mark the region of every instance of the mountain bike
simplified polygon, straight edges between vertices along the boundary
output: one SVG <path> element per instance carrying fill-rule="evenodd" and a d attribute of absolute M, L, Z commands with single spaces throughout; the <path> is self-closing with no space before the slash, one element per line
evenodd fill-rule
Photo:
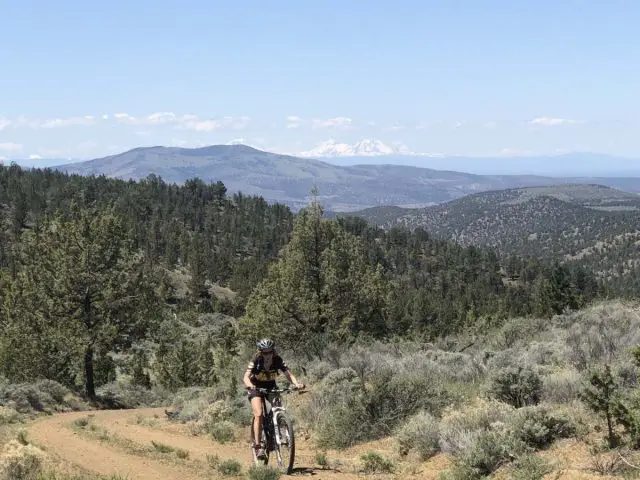
<path fill-rule="evenodd" d="M 255 390 L 266 395 L 262 399 L 263 421 L 261 437 L 262 443 L 265 449 L 266 459 L 257 459 L 254 428 L 255 417 L 251 425 L 251 447 L 255 466 L 261 463 L 268 465 L 271 454 L 275 454 L 275 458 L 278 469 L 285 474 L 290 474 L 293 468 L 295 453 L 295 440 L 293 427 L 286 415 L 286 409 L 279 395 L 297 391 L 304 392 L 293 387 L 289 387 L 281 389 L 274 389 L 256 388 Z"/>

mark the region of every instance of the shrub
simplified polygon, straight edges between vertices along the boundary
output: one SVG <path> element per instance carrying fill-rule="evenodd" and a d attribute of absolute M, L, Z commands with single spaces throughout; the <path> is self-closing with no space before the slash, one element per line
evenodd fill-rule
<path fill-rule="evenodd" d="M 249 480 L 278 480 L 280 477 L 280 472 L 276 469 L 266 466 L 252 466 L 248 471 L 248 475 Z"/>
<path fill-rule="evenodd" d="M 636 309 L 627 307 L 624 303 L 617 301 L 606 302 L 565 317 L 565 326 L 569 327 L 566 340 L 572 363 L 578 370 L 582 371 L 601 363 L 612 363 L 626 348 L 640 343 L 640 336 L 637 331 L 640 324 L 640 312 Z"/>
<path fill-rule="evenodd" d="M 429 458 L 439 451 L 439 427 L 438 422 L 432 415 L 427 412 L 423 411 L 409 418 L 398 430 L 396 434 L 396 440 L 398 444 L 400 455 L 407 455 L 411 450 L 415 451 L 421 460 L 425 460 Z"/>
<path fill-rule="evenodd" d="M 80 402 L 76 400 L 75 403 L 72 393 L 65 387 L 55 382 L 46 380 L 33 383 L 12 384 L 0 383 L 0 403 L 21 413 L 64 411 L 72 410 L 74 406 L 78 406 Z"/>
<path fill-rule="evenodd" d="M 529 455 L 525 455 L 517 459 L 514 463 L 514 468 L 510 473 L 510 478 L 514 480 L 543 480 L 545 476 L 554 471 L 549 462 L 545 459 L 532 454 Z"/>
<path fill-rule="evenodd" d="M 220 443 L 226 443 L 232 441 L 234 438 L 234 426 L 231 422 L 227 421 L 221 421 L 208 424 L 207 431 L 211 436 L 215 440 Z"/>
<path fill-rule="evenodd" d="M 166 404 L 169 397 L 168 391 L 153 389 L 151 390 L 144 387 L 122 382 L 112 382 L 96 389 L 97 395 L 105 402 L 119 408 L 159 407 Z"/>
<path fill-rule="evenodd" d="M 579 372 L 574 369 L 565 369 L 547 375 L 542 378 L 543 386 L 542 384 L 541 401 L 550 403 L 566 404 L 574 400 L 579 399 L 582 389 L 582 378 Z"/>
<path fill-rule="evenodd" d="M 361 456 L 362 466 L 362 472 L 372 474 L 379 473 L 390 473 L 394 471 L 393 462 L 389 459 L 382 456 L 376 452 L 367 452 Z"/>
<path fill-rule="evenodd" d="M 331 372 L 316 386 L 316 393 L 312 394 L 310 402 L 301 408 L 300 414 L 307 423 L 313 426 L 314 432 L 320 447 L 333 447 L 342 448 L 350 445 L 365 437 L 370 427 L 366 420 L 366 413 L 362 398 L 364 392 L 362 383 L 354 370 L 349 368 L 342 368 Z"/>
<path fill-rule="evenodd" d="M 5 445 L 3 450 L 0 455 L 0 478 L 4 480 L 36 480 L 42 472 L 42 451 L 30 445 L 23 445 L 14 440 Z"/>
<path fill-rule="evenodd" d="M 494 398 L 518 408 L 528 405 L 534 405 L 539 403 L 542 390 L 542 381 L 540 377 L 536 372 L 529 368 L 517 367 L 519 368 L 508 368 L 497 372 L 491 379 L 488 393 Z"/>
<path fill-rule="evenodd" d="M 568 415 L 554 412 L 547 406 L 542 405 L 519 408 L 509 423 L 509 425 L 515 435 L 529 446 L 537 450 L 546 448 L 553 442 L 558 439 L 572 437 L 576 432 L 576 427 Z"/>
<path fill-rule="evenodd" d="M 479 480 L 483 477 L 471 468 L 465 465 L 459 464 L 454 464 L 453 467 L 445 471 L 439 473 L 437 477 L 438 480 Z"/>
<path fill-rule="evenodd" d="M 440 447 L 443 452 L 455 456 L 468 446 L 476 432 L 489 429 L 494 424 L 498 423 L 503 424 L 507 423 L 515 410 L 512 406 L 496 400 L 483 400 L 479 399 L 473 404 L 467 405 L 458 410 L 447 410 L 440 421 Z"/>
<path fill-rule="evenodd" d="M 526 444 L 512 434 L 513 433 L 502 425 L 497 424 L 486 430 L 475 432 L 464 447 L 458 451 L 455 460 L 456 463 L 465 467 L 480 476 L 485 475 L 489 475 L 504 464 L 508 463 L 524 453 L 528 450 Z"/>
<path fill-rule="evenodd" d="M 21 422 L 22 417 L 15 409 L 7 407 L 0 405 L 0 425 L 7 424 L 12 424 Z"/>
<path fill-rule="evenodd" d="M 222 475 L 227 476 L 236 476 L 240 474 L 241 470 L 241 465 L 238 461 L 231 459 L 221 462 L 218 466 L 218 470 Z"/>
<path fill-rule="evenodd" d="M 353 368 L 344 368 L 336 370 L 327 375 L 323 381 L 318 384 L 309 404 L 302 408 L 301 415 L 306 422 L 313 427 L 319 447 L 344 448 L 357 442 L 382 437 L 391 433 L 408 417 L 422 410 L 437 415 L 447 406 L 456 402 L 455 397 L 445 386 L 439 377 L 427 372 L 395 365 L 388 365 L 371 373 L 365 384 Z"/>

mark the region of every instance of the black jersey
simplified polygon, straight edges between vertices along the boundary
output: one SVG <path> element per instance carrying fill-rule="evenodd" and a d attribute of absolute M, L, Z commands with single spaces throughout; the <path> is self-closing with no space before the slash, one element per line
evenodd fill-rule
<path fill-rule="evenodd" d="M 247 370 L 250 371 L 250 378 L 257 387 L 264 388 L 270 388 L 276 385 L 275 379 L 279 376 L 280 372 L 285 372 L 290 369 L 279 355 L 274 355 L 270 368 L 267 370 L 265 367 L 264 358 L 258 354 L 247 366 Z"/>

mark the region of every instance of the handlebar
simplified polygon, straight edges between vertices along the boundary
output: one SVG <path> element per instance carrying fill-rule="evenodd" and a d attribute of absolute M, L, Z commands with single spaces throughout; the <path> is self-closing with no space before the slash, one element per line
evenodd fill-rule
<path fill-rule="evenodd" d="M 251 391 L 252 390 L 262 393 L 267 394 L 293 393 L 294 392 L 304 393 L 307 391 L 303 388 L 301 389 L 294 387 L 288 387 L 271 389 L 259 387 L 251 388 L 247 387 L 247 390 Z"/>

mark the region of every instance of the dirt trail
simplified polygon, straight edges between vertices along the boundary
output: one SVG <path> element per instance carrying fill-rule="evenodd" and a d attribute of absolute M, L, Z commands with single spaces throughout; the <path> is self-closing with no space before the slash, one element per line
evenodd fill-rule
<path fill-rule="evenodd" d="M 71 429 L 68 423 L 78 418 L 85 417 L 88 412 L 75 412 L 67 414 L 62 414 L 47 418 L 32 425 L 28 433 L 31 441 L 59 458 L 84 470 L 100 474 L 109 475 L 119 474 L 131 479 L 152 480 L 175 478 L 183 478 L 187 480 L 202 478 L 176 468 L 162 464 L 146 458 L 124 453 L 104 443 L 88 441 Z M 113 416 L 113 412 L 97 412 L 96 418 L 108 420 Z"/>
<path fill-rule="evenodd" d="M 186 427 L 168 422 L 163 408 L 91 411 L 60 414 L 40 420 L 31 425 L 28 432 L 31 441 L 59 459 L 82 470 L 104 475 L 124 475 L 130 480 L 182 479 L 186 480 L 211 478 L 216 471 L 207 465 L 207 455 L 217 455 L 221 460 L 234 459 L 240 462 L 244 472 L 251 466 L 250 453 L 245 442 L 241 440 L 228 444 L 218 444 L 208 437 L 190 435 Z M 294 476 L 311 476 L 315 479 L 334 479 L 349 480 L 363 477 L 354 473 L 343 471 L 324 470 L 314 465 L 314 453 L 303 439 L 298 439 Z M 187 451 L 189 455 L 187 459 L 180 460 L 174 455 L 164 455 L 151 449 L 152 441 Z M 97 427 L 94 431 L 87 429 L 80 433 L 73 430 L 72 421 L 89 416 L 91 424 Z M 99 440 L 100 432 L 106 431 L 108 435 L 107 439 Z M 147 453 L 140 454 L 140 449 L 147 448 Z"/>

